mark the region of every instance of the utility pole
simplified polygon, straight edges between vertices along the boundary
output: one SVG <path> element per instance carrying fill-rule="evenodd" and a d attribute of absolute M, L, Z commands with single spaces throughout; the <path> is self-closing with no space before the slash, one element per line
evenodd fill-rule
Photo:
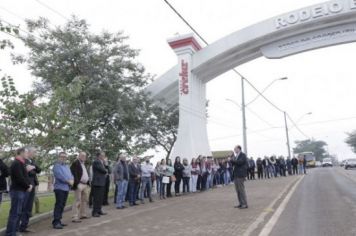
<path fill-rule="evenodd" d="M 245 78 L 241 77 L 241 81 L 242 99 L 242 113 L 243 131 L 243 148 L 246 155 L 246 156 L 248 155 L 247 144 L 246 124 L 246 120 L 245 109 L 246 105 L 245 104 L 244 84 L 244 79 Z"/>
<path fill-rule="evenodd" d="M 287 116 L 285 111 L 283 112 L 284 114 L 285 127 L 286 133 L 287 142 L 286 145 L 287 143 L 288 153 L 289 157 L 291 158 L 290 146 L 289 137 L 288 127 L 287 120 Z"/>

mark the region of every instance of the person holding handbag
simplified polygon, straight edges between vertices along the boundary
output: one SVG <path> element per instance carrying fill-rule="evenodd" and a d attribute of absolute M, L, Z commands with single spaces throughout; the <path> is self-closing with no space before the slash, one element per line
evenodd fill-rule
<path fill-rule="evenodd" d="M 171 191 L 172 181 L 173 183 L 172 178 L 174 177 L 172 177 L 174 173 L 174 169 L 172 163 L 172 162 L 169 158 L 167 162 L 167 167 L 166 176 L 169 177 L 169 183 L 167 183 L 167 196 L 168 198 L 172 197 Z"/>
<path fill-rule="evenodd" d="M 167 167 L 165 159 L 162 159 L 159 166 L 158 165 L 159 171 L 159 179 L 160 185 L 159 183 L 160 189 L 159 191 L 160 195 L 160 199 L 166 199 L 165 194 L 165 190 L 167 183 L 171 182 L 170 181 L 168 176 L 167 175 Z"/>
<path fill-rule="evenodd" d="M 175 160 L 174 167 L 174 175 L 176 179 L 175 184 L 175 196 L 180 196 L 180 186 L 183 175 L 183 172 L 184 168 L 183 164 L 182 164 L 179 156 L 177 156 Z"/>

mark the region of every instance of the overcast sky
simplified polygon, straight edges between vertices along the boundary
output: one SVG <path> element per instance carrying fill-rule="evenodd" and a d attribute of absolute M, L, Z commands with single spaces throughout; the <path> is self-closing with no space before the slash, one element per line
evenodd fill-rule
<path fill-rule="evenodd" d="M 342 159 L 355 156 L 344 142 L 346 134 L 356 128 L 356 105 L 354 107 L 356 83 L 354 68 L 356 59 L 356 44 L 346 44 L 300 54 L 283 59 L 275 60 L 260 58 L 240 66 L 236 69 L 261 90 L 276 78 L 288 77 L 288 80 L 278 81 L 266 92 L 266 96 L 278 106 L 287 111 L 295 121 L 299 120 L 298 125 L 307 136 L 326 141 L 330 152 Z M 99 32 L 104 29 L 111 31 L 122 31 L 130 37 L 129 42 L 132 47 L 142 50 L 138 60 L 144 65 L 149 73 L 159 76 L 176 64 L 177 57 L 165 41 L 177 33 L 181 34 L 190 33 L 190 29 L 182 22 L 162 0 L 75 0 L 41 0 L 63 15 L 68 18 L 73 14 L 88 21 L 94 31 Z M 213 42 L 233 32 L 268 18 L 293 10 L 320 2 L 316 0 L 300 0 L 296 1 L 274 0 L 265 1 L 261 0 L 250 1 L 236 0 L 170 0 L 171 4 L 203 35 L 208 42 Z M 228 72 L 208 83 L 207 90 L 207 98 L 210 102 L 208 128 L 211 150 L 230 150 L 237 143 L 242 144 L 241 112 L 237 106 L 225 100 L 229 98 L 241 103 L 240 80 L 236 74 Z M 287 153 L 283 114 L 272 107 L 261 98 L 249 106 L 247 111 L 248 143 L 249 155 L 256 157 L 267 154 L 286 155 Z M 54 24 L 64 24 L 65 19 L 40 4 L 35 0 L 0 0 L 0 14 L 1 18 L 24 28 L 24 18 L 46 17 Z M 33 80 L 25 66 L 12 66 L 7 56 L 3 54 L 0 58 L 1 67 L 5 73 L 13 76 L 20 91 L 24 92 L 30 89 Z M 289 123 L 291 143 L 294 147 L 294 141 L 307 138 Z M 246 84 L 246 101 L 254 98 L 257 94 Z M 25 53 L 26 49 L 17 41 L 15 52 Z M 263 132 L 254 132 L 262 129 L 267 129 Z M 302 116 L 311 111 L 312 115 Z"/>

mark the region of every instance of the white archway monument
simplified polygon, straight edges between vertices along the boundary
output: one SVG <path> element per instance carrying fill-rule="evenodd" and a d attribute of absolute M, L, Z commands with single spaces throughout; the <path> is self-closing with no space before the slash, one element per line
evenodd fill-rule
<path fill-rule="evenodd" d="M 203 48 L 192 34 L 179 36 L 167 41 L 178 57 L 178 64 L 152 83 L 147 90 L 156 101 L 163 99 L 171 106 L 179 105 L 179 119 L 178 136 L 170 158 L 179 156 L 190 159 L 199 155 L 211 155 L 207 133 L 206 104 L 206 83 L 225 72 L 247 62 L 262 56 L 267 58 L 276 59 L 311 50 L 356 41 L 356 0 L 336 0 L 318 4 L 304 8 L 271 18 L 233 33 Z"/>

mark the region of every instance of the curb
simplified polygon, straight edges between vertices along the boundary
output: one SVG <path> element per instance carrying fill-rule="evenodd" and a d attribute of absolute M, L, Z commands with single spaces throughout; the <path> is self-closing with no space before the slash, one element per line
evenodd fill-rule
<path fill-rule="evenodd" d="M 40 214 L 36 215 L 30 218 L 29 225 L 29 226 L 33 224 L 37 223 L 43 220 L 47 219 L 53 215 L 53 211 L 49 211 L 51 212 L 47 212 Z M 6 231 L 6 227 L 0 229 L 0 236 L 5 236 Z M 67 212 L 71 210 L 72 208 L 71 204 L 70 206 L 66 206 L 64 209 L 64 212 Z"/>

